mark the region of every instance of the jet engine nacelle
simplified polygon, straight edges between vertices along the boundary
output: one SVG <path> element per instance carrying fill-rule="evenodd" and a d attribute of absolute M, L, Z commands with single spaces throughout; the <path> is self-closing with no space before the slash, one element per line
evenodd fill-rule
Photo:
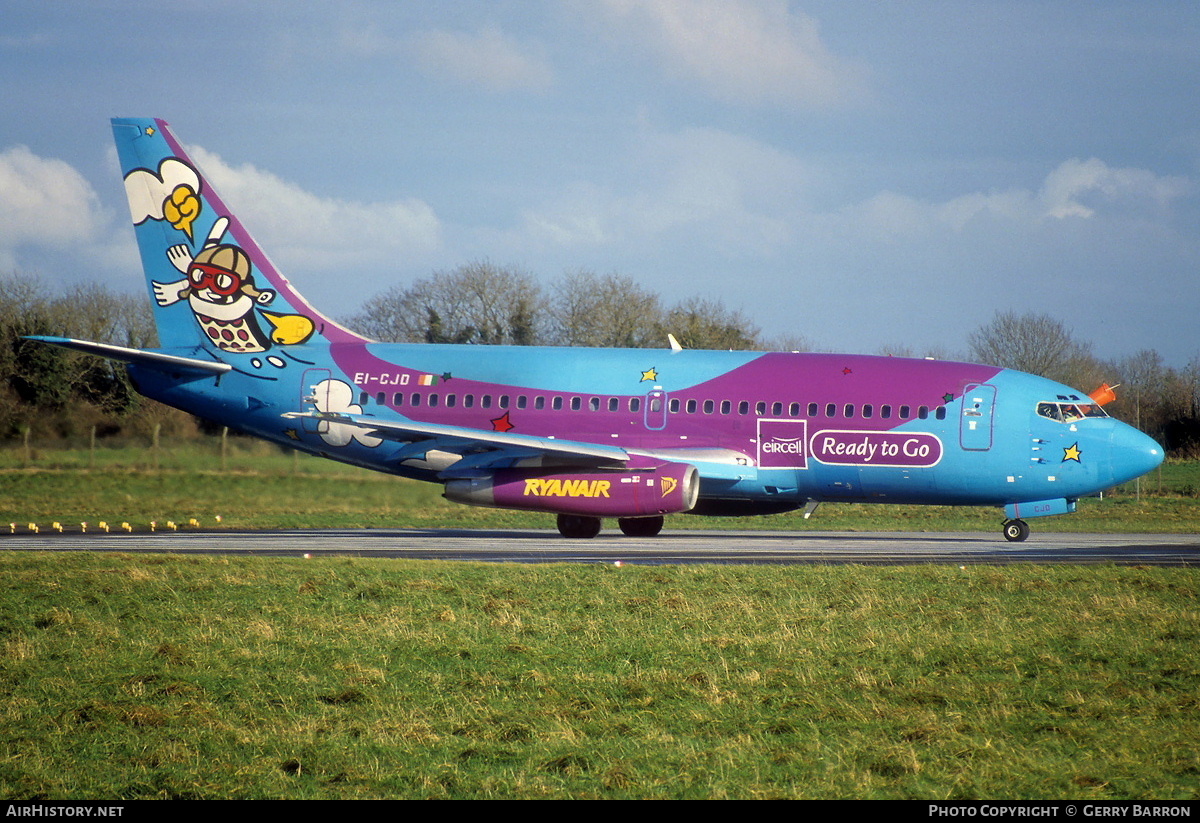
<path fill-rule="evenodd" d="M 638 470 L 545 472 L 520 470 L 500 470 L 488 477 L 452 480 L 446 483 L 444 496 L 451 501 L 474 505 L 601 517 L 639 517 L 684 512 L 695 506 L 699 491 L 699 474 L 691 464 L 666 463 L 654 467 Z"/>

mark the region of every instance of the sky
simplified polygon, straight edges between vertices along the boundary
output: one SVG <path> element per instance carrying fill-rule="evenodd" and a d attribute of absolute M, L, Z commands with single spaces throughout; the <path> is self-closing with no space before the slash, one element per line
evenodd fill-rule
<path fill-rule="evenodd" d="M 530 273 L 548 287 L 570 271 L 625 274 L 670 302 L 699 296 L 741 311 L 769 338 L 802 337 L 822 351 L 966 354 L 968 336 L 1002 311 L 1047 313 L 1104 359 L 1154 349 L 1176 367 L 1200 355 L 1200 3 L 1004 0 L 873 2 L 859 0 L 447 0 L 436 2 L 193 0 L 0 0 L 0 272 L 37 277 L 53 290 L 96 281 L 129 294 L 145 291 L 107 120 L 118 115 L 167 119 L 219 192 L 293 284 L 328 315 L 349 318 L 386 289 L 481 259 Z"/>

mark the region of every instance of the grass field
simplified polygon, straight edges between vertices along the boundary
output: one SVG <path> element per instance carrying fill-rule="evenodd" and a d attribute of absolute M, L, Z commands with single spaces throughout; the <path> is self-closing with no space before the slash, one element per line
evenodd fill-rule
<path fill-rule="evenodd" d="M 0 554 L 0 795 L 9 798 L 769 798 L 1194 798 L 1200 795 L 1200 609 L 1195 571 L 1109 568 L 614 567 L 599 565 L 483 565 L 353 559 L 226 558 L 220 557 Z"/>
<path fill-rule="evenodd" d="M 0 552 L 0 796 L 10 799 L 259 798 L 955 798 L 1194 799 L 1200 795 L 1200 579 L 1189 569 L 1061 567 L 616 567 L 600 565 L 493 565 L 337 558 L 301 559 Z M 175 521 L 225 527 L 446 526 L 549 528 L 551 517 L 457 506 L 441 499 L 439 489 L 240 442 L 222 452 L 211 443 L 173 450 L 0 451 L 0 520 L 24 524 Z M 1200 463 L 1172 463 L 1134 487 L 1082 502 L 1080 514 L 1037 521 L 1036 529 L 1199 532 Z M 667 528 L 892 529 L 996 529 L 998 511 L 941 507 L 825 506 L 809 521 L 790 515 L 746 519 L 669 518 Z"/>
<path fill-rule="evenodd" d="M 552 515 L 467 507 L 443 500 L 440 486 L 409 481 L 308 456 L 285 454 L 267 444 L 237 439 L 222 454 L 216 441 L 205 441 L 171 449 L 25 450 L 19 446 L 0 451 L 0 524 L 14 523 L 23 530 L 32 521 L 45 530 L 55 521 L 77 531 L 81 522 L 130 523 L 132 528 L 145 531 L 151 521 L 184 523 L 193 518 L 205 526 L 238 528 L 464 527 L 487 528 L 554 528 Z M 1160 471 L 1099 498 L 1081 501 L 1077 514 L 1035 520 L 1034 531 L 1139 532 L 1200 533 L 1200 462 L 1168 462 Z M 795 530 L 833 530 L 998 531 L 1003 516 L 998 508 L 826 504 L 808 521 L 797 513 L 749 518 L 714 518 L 679 515 L 667 518 L 667 529 L 736 528 Z"/>

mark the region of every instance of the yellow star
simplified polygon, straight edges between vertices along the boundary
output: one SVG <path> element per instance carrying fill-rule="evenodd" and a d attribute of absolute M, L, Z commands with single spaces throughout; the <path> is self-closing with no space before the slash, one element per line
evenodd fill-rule
<path fill-rule="evenodd" d="M 146 132 L 147 136 L 153 136 L 156 132 L 156 130 L 152 127 L 147 127 Z"/>
<path fill-rule="evenodd" d="M 1072 460 L 1078 463 L 1081 462 L 1081 451 L 1078 446 L 1077 442 L 1068 447 L 1064 447 L 1064 451 L 1063 462 L 1067 462 L 1068 460 Z"/>
<path fill-rule="evenodd" d="M 642 372 L 640 382 L 653 381 L 657 380 L 657 374 L 656 369 L 652 367 L 651 369 Z"/>
<path fill-rule="evenodd" d="M 286 436 L 294 440 L 299 440 L 301 439 L 296 429 L 292 428 L 287 428 L 285 431 Z"/>

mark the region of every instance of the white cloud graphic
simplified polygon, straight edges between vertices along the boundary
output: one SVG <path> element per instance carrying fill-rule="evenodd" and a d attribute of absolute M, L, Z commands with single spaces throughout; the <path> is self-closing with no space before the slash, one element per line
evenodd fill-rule
<path fill-rule="evenodd" d="M 176 158 L 163 159 L 157 173 L 146 170 L 136 170 L 127 175 L 124 182 L 133 223 L 137 225 L 148 219 L 163 220 L 163 203 L 178 186 L 185 186 L 195 193 L 200 193 L 200 185 L 198 176 L 192 168 Z"/>
<path fill-rule="evenodd" d="M 330 379 L 319 382 L 314 388 L 315 404 L 318 411 L 343 414 L 358 415 L 362 413 L 362 407 L 353 402 L 353 388 L 343 381 Z M 321 421 L 318 426 L 318 431 L 323 439 L 332 446 L 341 447 L 348 445 L 355 440 L 366 447 L 375 447 L 381 443 L 382 439 L 364 433 L 362 429 L 345 424 L 327 421 Z"/>

